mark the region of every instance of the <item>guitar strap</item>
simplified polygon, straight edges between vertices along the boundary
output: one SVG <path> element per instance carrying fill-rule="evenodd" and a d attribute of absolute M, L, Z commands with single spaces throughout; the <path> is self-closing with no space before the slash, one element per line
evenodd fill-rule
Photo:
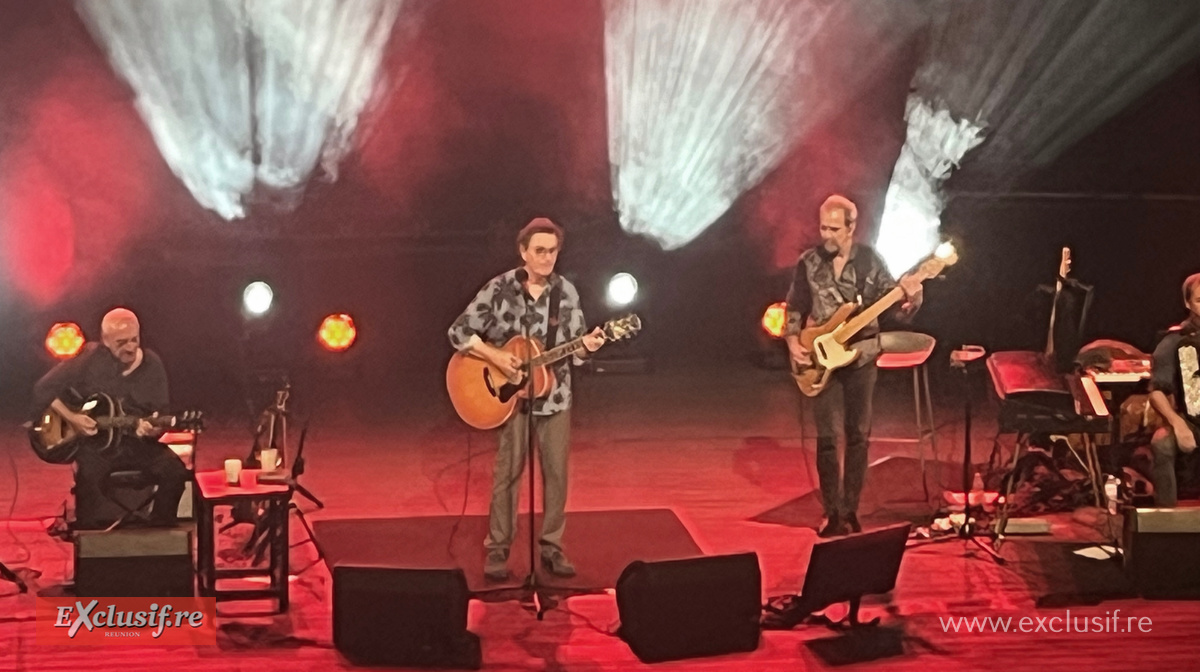
<path fill-rule="evenodd" d="M 864 247 L 857 247 L 855 256 L 852 262 L 855 270 L 856 280 L 856 289 L 857 295 L 854 300 L 859 304 L 860 312 L 865 306 L 866 301 L 863 295 L 867 278 L 870 273 L 871 267 L 871 255 L 867 253 Z"/>
<path fill-rule="evenodd" d="M 560 278 L 556 278 L 551 287 L 549 297 L 547 338 L 545 346 L 546 350 L 554 348 L 558 339 L 559 328 L 559 311 L 561 300 L 562 291 Z"/>

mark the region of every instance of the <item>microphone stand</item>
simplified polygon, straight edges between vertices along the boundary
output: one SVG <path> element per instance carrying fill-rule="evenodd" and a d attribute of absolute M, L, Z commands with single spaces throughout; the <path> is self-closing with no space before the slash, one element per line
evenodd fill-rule
<path fill-rule="evenodd" d="M 539 558 L 536 547 L 535 514 L 536 505 L 535 468 L 535 457 L 533 447 L 533 406 L 534 402 L 533 347 L 530 332 L 530 317 L 532 313 L 532 297 L 528 291 L 525 279 L 522 283 L 522 294 L 524 302 L 524 311 L 522 315 L 522 331 L 526 347 L 525 360 L 522 366 L 526 394 L 523 403 L 522 413 L 525 417 L 524 430 L 525 434 L 524 439 L 528 467 L 529 485 L 529 533 L 530 569 L 523 586 L 529 593 L 537 620 L 542 621 L 549 606 L 542 600 L 537 579 L 537 563 Z"/>

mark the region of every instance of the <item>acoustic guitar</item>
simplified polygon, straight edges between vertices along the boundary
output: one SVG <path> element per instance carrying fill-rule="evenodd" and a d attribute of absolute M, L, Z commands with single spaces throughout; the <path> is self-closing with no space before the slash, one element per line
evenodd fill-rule
<path fill-rule="evenodd" d="M 89 436 L 80 432 L 53 408 L 47 408 L 40 417 L 39 421 L 29 427 L 30 443 L 38 457 L 46 462 L 54 464 L 66 464 L 72 462 L 80 449 L 86 447 L 103 453 L 115 446 L 123 433 L 135 430 L 141 420 L 156 428 L 198 431 L 203 429 L 202 413 L 198 411 L 189 411 L 176 415 L 141 417 L 126 415 L 119 401 L 106 394 L 101 393 L 91 396 L 78 405 L 68 405 L 73 411 L 85 414 L 96 421 L 98 434 Z"/>
<path fill-rule="evenodd" d="M 452 356 L 446 372 L 447 389 L 453 405 L 460 418 L 470 426 L 480 429 L 490 429 L 500 426 L 513 415 L 518 399 L 527 396 L 524 370 L 530 366 L 532 371 L 532 390 L 535 398 L 546 396 L 555 385 L 555 376 L 549 366 L 584 348 L 582 336 L 546 351 L 538 340 L 515 336 L 500 349 L 517 357 L 523 363 L 516 375 L 510 379 L 497 367 L 469 352 L 459 352 Z M 602 328 L 605 341 L 614 341 L 632 337 L 641 329 L 640 319 L 635 313 L 606 322 Z"/>
<path fill-rule="evenodd" d="M 847 345 L 851 338 L 877 318 L 886 310 L 903 299 L 905 295 L 903 289 L 897 286 L 860 313 L 854 314 L 859 306 L 854 303 L 848 303 L 839 308 L 829 320 L 822 324 L 802 329 L 799 335 L 800 342 L 810 353 L 810 363 L 803 364 L 792 361 L 792 375 L 802 393 L 810 397 L 815 397 L 825 389 L 833 372 L 854 362 L 860 353 Z M 957 262 L 957 254 L 952 244 L 946 242 L 939 246 L 934 254 L 921 263 L 910 275 L 919 278 L 921 282 L 940 274 L 944 268 Z"/>

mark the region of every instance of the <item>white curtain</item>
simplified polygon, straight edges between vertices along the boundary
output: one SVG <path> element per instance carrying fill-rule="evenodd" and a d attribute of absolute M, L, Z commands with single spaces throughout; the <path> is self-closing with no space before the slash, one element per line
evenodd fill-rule
<path fill-rule="evenodd" d="M 798 11 L 792 0 L 757 0 L 741 1 L 607 0 L 605 47 L 608 103 L 609 151 L 615 200 L 622 227 L 630 233 L 649 236 L 668 250 L 688 243 L 718 218 L 747 187 L 757 183 L 786 153 L 789 124 L 788 105 L 794 95 L 794 45 L 820 24 L 823 10 Z"/>
<path fill-rule="evenodd" d="M 929 199 L 929 193 L 938 194 L 949 170 L 912 170 L 912 156 L 922 157 L 918 165 L 951 167 L 964 160 L 962 154 L 978 143 L 964 141 L 982 130 L 987 140 L 965 159 L 974 174 L 999 189 L 1032 168 L 1047 164 L 1184 64 L 1200 56 L 1200 3 L 1156 0 L 990 0 L 986 2 L 942 2 L 931 4 L 930 44 L 927 53 L 914 78 L 906 144 L 894 171 L 877 245 L 895 272 L 931 250 L 936 241 L 926 234 L 938 221 L 910 215 L 936 201 L 935 215 L 941 215 L 940 199 Z"/>
<path fill-rule="evenodd" d="M 202 205 L 231 220 L 245 215 L 247 201 L 258 185 L 297 194 L 319 165 L 327 177 L 335 180 L 338 162 L 349 150 L 360 113 L 371 99 L 380 75 L 380 62 L 403 0 L 79 0 L 75 6 L 97 41 L 104 47 L 114 68 L 133 88 L 137 108 L 169 166 Z"/>
<path fill-rule="evenodd" d="M 814 124 L 858 101 L 871 78 L 926 21 L 917 1 L 901 0 L 606 0 L 605 46 L 610 160 L 615 204 L 622 227 L 630 233 L 647 236 L 669 250 L 692 241 L 724 213 L 741 194 L 761 181 Z"/>

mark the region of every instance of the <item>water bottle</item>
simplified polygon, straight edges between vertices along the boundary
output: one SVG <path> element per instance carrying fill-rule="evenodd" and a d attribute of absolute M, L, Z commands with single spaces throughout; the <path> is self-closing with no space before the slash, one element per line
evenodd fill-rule
<path fill-rule="evenodd" d="M 984 483 L 980 473 L 976 471 L 971 490 L 968 495 L 968 504 L 973 507 L 982 506 L 985 497 L 984 488 Z"/>
<path fill-rule="evenodd" d="M 1114 475 L 1108 475 L 1104 485 L 1104 491 L 1107 502 L 1108 512 L 1112 515 L 1117 515 L 1118 499 L 1118 491 L 1119 481 Z"/>

